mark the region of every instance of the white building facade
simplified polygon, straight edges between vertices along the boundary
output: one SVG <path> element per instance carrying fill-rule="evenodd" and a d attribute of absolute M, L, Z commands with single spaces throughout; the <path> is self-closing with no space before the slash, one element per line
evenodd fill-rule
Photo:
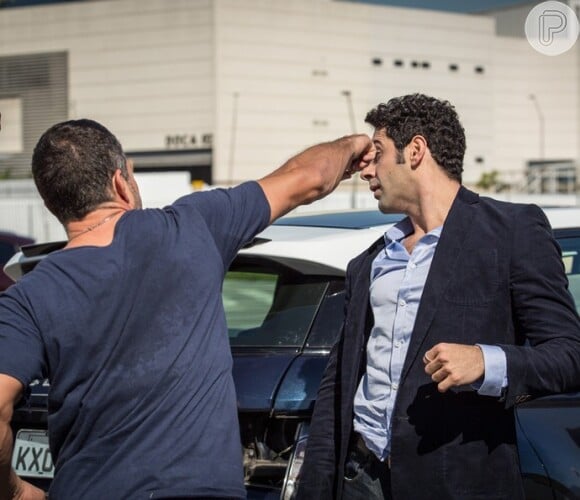
<path fill-rule="evenodd" d="M 363 120 L 368 109 L 395 96 L 419 91 L 449 100 L 456 106 L 466 130 L 468 146 L 465 161 L 464 183 L 473 185 L 486 173 L 496 170 L 507 182 L 523 186 L 528 161 L 557 159 L 576 162 L 579 156 L 579 46 L 555 58 L 536 53 L 523 36 L 496 35 L 496 19 L 491 15 L 467 15 L 324 0 L 97 0 L 33 7 L 0 9 L 0 111 L 3 117 L 0 138 L 0 176 L 28 177 L 31 151 L 41 132 L 57 121 L 87 117 L 101 122 L 115 133 L 139 169 L 186 169 L 195 178 L 222 185 L 263 176 L 296 152 L 312 144 L 354 132 L 371 132 Z"/>

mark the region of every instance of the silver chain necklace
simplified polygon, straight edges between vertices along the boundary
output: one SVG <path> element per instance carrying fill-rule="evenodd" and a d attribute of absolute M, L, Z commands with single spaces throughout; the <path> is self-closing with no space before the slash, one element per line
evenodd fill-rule
<path fill-rule="evenodd" d="M 116 216 L 123 212 L 123 210 L 121 210 L 109 215 L 101 220 L 89 226 L 71 238 L 69 238 L 69 242 L 70 241 L 77 238 L 82 235 L 94 230 L 95 229 L 101 226 Z"/>

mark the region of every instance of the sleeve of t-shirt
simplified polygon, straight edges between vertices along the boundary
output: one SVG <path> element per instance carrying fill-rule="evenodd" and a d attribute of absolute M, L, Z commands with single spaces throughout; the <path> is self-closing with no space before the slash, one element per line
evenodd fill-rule
<path fill-rule="evenodd" d="M 225 263 L 229 264 L 241 247 L 252 240 L 255 235 L 267 227 L 270 219 L 270 206 L 260 185 L 253 180 L 228 189 L 215 189 L 194 193 L 179 199 L 173 205 L 174 210 L 187 210 L 193 208 L 200 213 L 213 237 L 216 244 L 221 253 Z"/>
<path fill-rule="evenodd" d="M 26 387 L 35 379 L 44 378 L 46 371 L 43 342 L 38 329 L 27 307 L 27 301 L 15 284 L 0 295 L 0 373 L 14 377 Z"/>

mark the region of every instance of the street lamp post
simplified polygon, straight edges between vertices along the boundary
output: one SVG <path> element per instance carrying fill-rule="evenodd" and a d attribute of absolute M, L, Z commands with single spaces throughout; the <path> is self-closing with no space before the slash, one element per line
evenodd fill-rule
<path fill-rule="evenodd" d="M 344 90 L 340 93 L 346 98 L 347 106 L 351 128 L 351 132 L 356 135 L 356 128 L 354 110 L 352 100 L 352 94 L 350 90 Z M 352 179 L 351 204 L 351 208 L 356 208 L 357 204 L 357 200 L 356 202 L 358 188 L 357 183 L 357 176 L 355 175 Z"/>

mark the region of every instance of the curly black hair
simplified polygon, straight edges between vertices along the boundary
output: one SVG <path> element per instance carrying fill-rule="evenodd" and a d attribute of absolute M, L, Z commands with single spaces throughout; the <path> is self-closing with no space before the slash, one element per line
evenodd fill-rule
<path fill-rule="evenodd" d="M 455 109 L 448 101 L 444 101 L 418 93 L 390 99 L 386 104 L 382 103 L 367 113 L 365 121 L 378 130 L 384 129 L 387 136 L 392 139 L 399 154 L 402 155 L 403 150 L 410 142 L 414 136 L 419 135 L 423 136 L 427 142 L 431 154 L 434 159 L 443 169 L 449 177 L 461 183 L 463 168 L 463 160 L 466 147 L 465 133 Z"/>
<path fill-rule="evenodd" d="M 86 119 L 68 121 L 54 125 L 45 132 L 39 140 L 34 150 L 32 161 L 32 173 L 37 188 L 46 206 L 59 220 L 62 224 L 81 219 L 101 204 L 112 199 L 111 181 L 116 170 L 120 169 L 124 178 L 129 178 L 124 152 L 119 142 L 111 132 L 99 123 Z"/>

